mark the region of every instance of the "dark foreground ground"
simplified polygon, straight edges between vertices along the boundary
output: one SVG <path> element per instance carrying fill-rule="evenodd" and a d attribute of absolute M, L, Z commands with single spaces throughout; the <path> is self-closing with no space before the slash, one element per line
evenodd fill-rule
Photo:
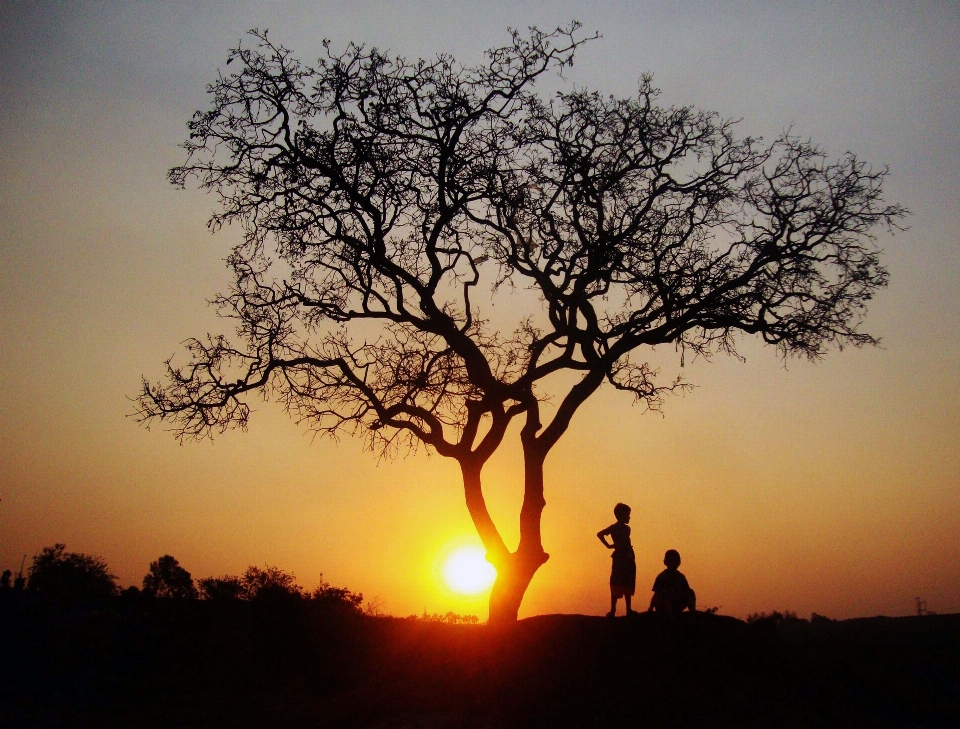
<path fill-rule="evenodd" d="M 454 625 L 326 611 L 303 603 L 130 601 L 118 600 L 73 608 L 8 601 L 0 606 L 0 727 L 501 727 L 960 727 L 960 615 L 805 622 L 764 620 L 749 625 L 733 618 L 701 614 L 671 623 L 651 614 L 613 620 L 575 615 L 540 616 L 501 633 L 482 626 Z"/>

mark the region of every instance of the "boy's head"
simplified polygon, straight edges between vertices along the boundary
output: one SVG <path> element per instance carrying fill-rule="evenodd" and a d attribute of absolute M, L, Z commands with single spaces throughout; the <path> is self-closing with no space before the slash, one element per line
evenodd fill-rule
<path fill-rule="evenodd" d="M 671 549 L 665 553 L 664 560 L 664 565 L 669 569 L 677 569 L 681 563 L 681 559 L 678 551 Z"/>
<path fill-rule="evenodd" d="M 615 517 L 619 522 L 626 523 L 630 520 L 631 508 L 627 505 L 619 502 L 613 509 Z"/>

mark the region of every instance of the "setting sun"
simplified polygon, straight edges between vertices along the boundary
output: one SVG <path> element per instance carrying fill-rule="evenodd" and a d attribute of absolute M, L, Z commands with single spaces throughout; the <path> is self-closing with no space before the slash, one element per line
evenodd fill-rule
<path fill-rule="evenodd" d="M 455 550 L 445 560 L 442 567 L 442 577 L 445 584 L 451 591 L 463 595 L 474 595 L 485 592 L 491 587 L 496 577 L 496 569 L 485 558 L 485 552 L 481 547 L 467 546 Z"/>

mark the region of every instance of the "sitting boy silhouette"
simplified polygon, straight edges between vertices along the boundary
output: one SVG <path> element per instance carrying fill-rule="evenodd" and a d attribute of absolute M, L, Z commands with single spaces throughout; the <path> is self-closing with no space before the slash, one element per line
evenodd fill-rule
<path fill-rule="evenodd" d="M 635 556 L 630 537 L 631 531 L 629 525 L 631 510 L 626 504 L 618 503 L 614 508 L 614 515 L 618 521 L 597 533 L 599 540 L 609 549 L 614 550 L 612 556 L 612 566 L 610 579 L 611 607 L 608 617 L 614 617 L 616 613 L 616 605 L 619 598 L 624 597 L 627 616 L 631 614 L 631 600 L 635 591 L 636 571 Z M 605 538 L 609 535 L 612 543 Z"/>
<path fill-rule="evenodd" d="M 686 609 L 692 613 L 696 611 L 696 597 L 694 591 L 690 588 L 686 578 L 678 569 L 681 562 L 679 553 L 672 549 L 665 552 L 664 563 L 667 568 L 658 575 L 653 586 L 653 594 L 650 605 L 649 610 L 666 613 L 672 615 L 678 615 Z"/>

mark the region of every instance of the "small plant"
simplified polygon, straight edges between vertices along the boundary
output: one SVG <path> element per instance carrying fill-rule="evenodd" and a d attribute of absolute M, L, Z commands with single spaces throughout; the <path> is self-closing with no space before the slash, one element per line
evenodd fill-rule
<path fill-rule="evenodd" d="M 795 612 L 791 611 L 785 611 L 782 613 L 778 611 L 773 611 L 769 613 L 763 612 L 749 614 L 746 620 L 747 624 L 773 624 L 777 626 L 794 623 L 807 622 L 804 618 L 799 618 Z"/>
<path fill-rule="evenodd" d="M 426 623 L 439 623 L 451 625 L 475 625 L 479 623 L 478 617 L 474 615 L 460 615 L 450 611 L 442 615 L 438 613 L 428 614 L 425 609 L 421 616 L 412 615 L 408 616 L 408 620 Z"/>
<path fill-rule="evenodd" d="M 926 600 L 919 597 L 915 597 L 916 604 L 917 616 L 933 616 L 937 614 L 936 612 L 928 609 Z"/>
<path fill-rule="evenodd" d="M 363 613 L 368 617 L 373 617 L 378 618 L 387 616 L 383 609 L 382 601 L 378 596 L 370 600 L 369 599 L 363 608 Z"/>

